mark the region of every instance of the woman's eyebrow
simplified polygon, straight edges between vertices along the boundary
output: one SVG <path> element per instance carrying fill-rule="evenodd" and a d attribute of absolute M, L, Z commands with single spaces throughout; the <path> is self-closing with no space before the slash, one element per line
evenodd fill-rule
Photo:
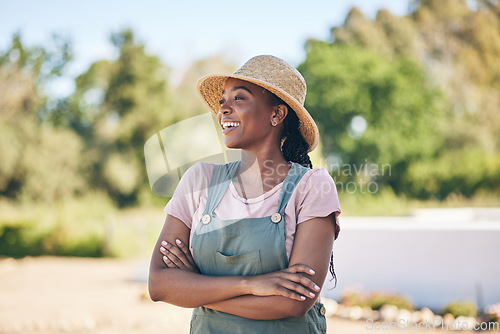
<path fill-rule="evenodd" d="M 238 86 L 231 88 L 232 93 L 233 92 L 237 90 L 242 89 L 253 95 L 253 94 L 247 87 L 243 86 Z M 223 95 L 227 92 L 223 91 L 222 94 Z"/>

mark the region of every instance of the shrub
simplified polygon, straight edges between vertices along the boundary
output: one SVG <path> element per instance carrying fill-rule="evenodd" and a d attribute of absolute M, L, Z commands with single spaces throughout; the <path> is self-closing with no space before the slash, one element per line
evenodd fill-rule
<path fill-rule="evenodd" d="M 370 295 L 367 300 L 367 305 L 374 310 L 379 310 L 382 306 L 386 304 L 390 304 L 402 309 L 412 310 L 413 308 L 412 302 L 403 296 L 397 294 L 383 293 L 379 292 L 375 292 Z"/>
<path fill-rule="evenodd" d="M 455 301 L 450 303 L 444 307 L 441 313 L 443 315 L 447 313 L 448 313 L 452 314 L 455 318 L 460 316 L 471 317 L 476 317 L 478 314 L 478 308 L 476 304 L 474 302 L 470 301 Z"/>
<path fill-rule="evenodd" d="M 352 306 L 361 305 L 364 301 L 364 297 L 359 291 L 351 289 L 346 289 L 343 293 L 341 299 L 341 304 L 345 305 L 346 306 Z"/>
<path fill-rule="evenodd" d="M 412 310 L 413 306 L 412 302 L 407 298 L 401 295 L 394 293 L 389 293 L 377 291 L 369 294 L 365 293 L 355 290 L 348 290 L 343 293 L 341 300 L 341 303 L 346 306 L 354 306 L 369 307 L 374 310 L 379 310 L 383 305 L 388 304 L 393 305 L 401 309 L 405 309 Z"/>
<path fill-rule="evenodd" d="M 0 211 L 2 215 L 0 219 L 0 256 L 17 257 L 47 255 L 98 257 L 108 255 L 106 240 L 106 222 L 110 220 L 115 210 L 108 198 L 102 194 L 94 194 L 84 198 L 69 198 L 64 201 L 57 201 L 49 205 L 42 203 L 18 203 L 4 200 L 0 201 Z"/>

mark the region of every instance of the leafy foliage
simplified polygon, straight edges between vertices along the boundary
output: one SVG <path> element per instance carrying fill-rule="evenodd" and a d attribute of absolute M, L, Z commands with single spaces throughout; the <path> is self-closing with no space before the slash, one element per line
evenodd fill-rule
<path fill-rule="evenodd" d="M 306 103 L 313 116 L 320 122 L 324 152 L 331 161 L 358 166 L 363 163 L 391 164 L 391 175 L 338 175 L 339 181 L 374 182 L 382 186 L 390 186 L 396 194 L 421 199 L 443 199 L 451 195 L 461 194 L 470 197 L 479 191 L 500 192 L 498 160 L 500 156 L 500 115 L 497 110 L 500 102 L 500 2 L 484 0 L 476 2 L 478 8 L 472 9 L 462 0 L 412 1 L 413 11 L 409 16 L 397 17 L 385 10 L 378 11 L 375 20 L 368 20 L 356 7 L 351 10 L 342 26 L 332 28 L 332 43 L 310 40 L 307 45 L 307 58 L 300 67 L 308 82 L 309 94 Z"/>
<path fill-rule="evenodd" d="M 346 306 L 353 306 L 368 307 L 374 310 L 379 310 L 384 305 L 393 305 L 401 309 L 413 310 L 413 306 L 412 302 L 407 298 L 399 294 L 376 291 L 371 293 L 367 293 L 360 291 L 347 289 L 343 294 L 341 299 L 341 303 Z"/>
<path fill-rule="evenodd" d="M 452 314 L 455 318 L 461 316 L 470 317 L 474 317 L 478 315 L 478 309 L 477 305 L 473 302 L 469 301 L 454 301 L 445 306 L 440 314 L 444 314 L 448 313 Z"/>
<path fill-rule="evenodd" d="M 41 47 L 26 48 L 22 44 L 20 34 L 15 34 L 10 47 L 7 51 L 0 53 L 0 154 L 2 158 L 0 164 L 0 195 L 28 201 L 50 201 L 75 195 L 86 188 L 86 183 L 82 176 L 81 162 L 79 161 L 82 148 L 82 140 L 71 129 L 55 128 L 44 120 L 49 103 L 45 91 L 45 86 L 54 78 L 60 76 L 66 64 L 71 58 L 70 43 L 54 36 L 54 46 L 52 51 Z"/>
<path fill-rule="evenodd" d="M 439 91 L 427 86 L 425 72 L 414 62 L 405 58 L 392 61 L 375 52 L 355 46 L 332 44 L 310 40 L 306 60 L 299 68 L 304 75 L 309 87 L 309 91 L 306 105 L 319 124 L 326 156 L 336 153 L 344 164 L 361 164 L 367 161 L 380 165 L 387 164 L 392 166 L 391 174 L 377 180 L 392 185 L 396 192 L 401 192 L 401 179 L 409 165 L 416 160 L 433 156 L 442 141 L 441 130 L 443 114 L 438 107 L 441 101 Z M 355 180 L 358 175 L 339 175 Z M 361 127 L 356 122 L 362 122 Z"/>
<path fill-rule="evenodd" d="M 93 174 L 96 185 L 106 190 L 120 206 L 134 204 L 141 187 L 147 184 L 143 153 L 143 146 L 147 139 L 158 130 L 159 125 L 166 124 L 174 119 L 169 107 L 167 78 L 168 70 L 160 61 L 158 57 L 145 54 L 143 45 L 135 40 L 132 31 L 126 30 L 112 35 L 111 39 L 120 56 L 114 61 L 103 60 L 92 64 L 87 72 L 80 75 L 76 80 L 76 91 L 69 100 L 69 109 L 66 123 L 69 124 L 85 138 L 88 152 L 94 170 Z"/>

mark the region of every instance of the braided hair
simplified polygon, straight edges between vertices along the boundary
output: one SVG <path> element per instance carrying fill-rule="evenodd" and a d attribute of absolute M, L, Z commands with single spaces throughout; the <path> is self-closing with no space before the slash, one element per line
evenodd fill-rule
<path fill-rule="evenodd" d="M 312 163 L 308 154 L 309 145 L 302 136 L 299 130 L 299 120 L 295 112 L 287 106 L 289 111 L 284 120 L 284 125 L 283 130 L 281 133 L 281 149 L 284 159 L 295 162 L 312 169 Z"/>
<path fill-rule="evenodd" d="M 268 91 L 270 98 L 270 103 L 272 106 L 283 105 L 287 106 L 288 112 L 283 122 L 284 126 L 281 135 L 281 150 L 285 160 L 301 164 L 303 166 L 311 169 L 313 168 L 312 163 L 308 154 L 309 144 L 306 142 L 299 129 L 300 121 L 294 110 L 287 105 L 283 100 L 272 93 Z M 332 276 L 332 280 L 334 280 L 334 289 L 337 284 L 337 278 L 335 273 L 333 260 L 334 260 L 332 249 L 329 266 L 329 271 Z M 335 238 L 336 239 L 339 232 L 335 214 L 334 215 L 334 220 L 336 225 Z"/>

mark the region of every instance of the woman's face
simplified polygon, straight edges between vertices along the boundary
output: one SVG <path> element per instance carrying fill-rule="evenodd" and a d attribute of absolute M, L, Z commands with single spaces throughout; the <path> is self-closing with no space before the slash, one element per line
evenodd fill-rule
<path fill-rule="evenodd" d="M 220 107 L 218 116 L 219 124 L 221 125 L 225 144 L 228 148 L 236 148 L 250 150 L 263 148 L 267 145 L 272 145 L 275 140 L 277 142 L 275 131 L 273 135 L 271 122 L 274 108 L 269 102 L 269 93 L 263 88 L 248 82 L 241 80 L 229 78 L 226 82 L 220 102 Z"/>

